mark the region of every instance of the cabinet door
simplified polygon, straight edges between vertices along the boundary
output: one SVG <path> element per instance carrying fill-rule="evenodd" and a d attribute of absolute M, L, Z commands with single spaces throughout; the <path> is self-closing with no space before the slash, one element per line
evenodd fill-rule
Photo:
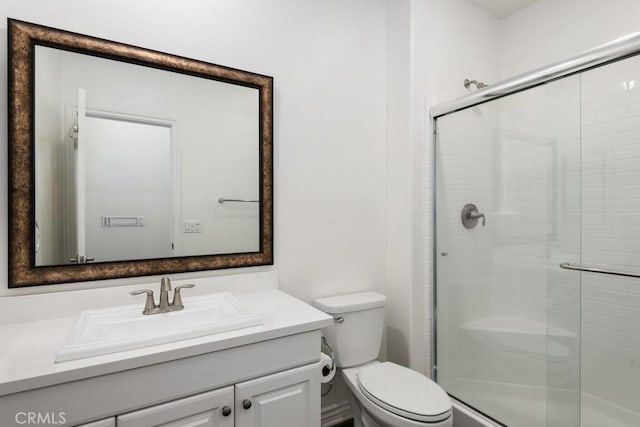
<path fill-rule="evenodd" d="M 116 427 L 116 419 L 117 418 L 113 417 L 111 418 L 105 419 L 89 423 L 76 426 L 77 427 Z"/>
<path fill-rule="evenodd" d="M 173 427 L 234 427 L 234 417 L 232 412 L 234 392 L 233 385 L 225 388 L 173 401 L 126 414 L 117 416 L 117 427 L 150 427 L 154 426 Z"/>
<path fill-rule="evenodd" d="M 313 364 L 237 384 L 235 394 L 236 427 L 320 427 L 320 366 L 318 362 Z"/>

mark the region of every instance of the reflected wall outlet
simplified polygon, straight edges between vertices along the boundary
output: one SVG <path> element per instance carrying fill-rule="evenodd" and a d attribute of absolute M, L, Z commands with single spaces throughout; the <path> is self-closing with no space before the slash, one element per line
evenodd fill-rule
<path fill-rule="evenodd" d="M 199 233 L 201 232 L 200 227 L 200 220 L 184 220 L 183 224 L 183 232 L 186 233 Z"/>

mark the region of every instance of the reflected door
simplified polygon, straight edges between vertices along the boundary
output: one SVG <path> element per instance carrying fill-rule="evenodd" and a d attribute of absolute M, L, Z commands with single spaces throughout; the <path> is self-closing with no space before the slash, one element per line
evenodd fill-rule
<path fill-rule="evenodd" d="M 172 145 L 172 131 L 170 127 L 131 120 L 125 117 L 94 113 L 87 116 L 81 130 L 81 140 L 86 141 L 84 154 L 85 172 L 85 222 L 86 249 L 96 262 L 133 259 L 147 259 L 171 257 L 173 248 L 173 192 L 175 167 Z"/>

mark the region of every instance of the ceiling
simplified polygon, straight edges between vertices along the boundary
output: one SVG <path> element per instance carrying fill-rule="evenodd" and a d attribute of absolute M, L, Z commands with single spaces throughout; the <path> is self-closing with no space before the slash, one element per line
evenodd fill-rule
<path fill-rule="evenodd" d="M 465 0 L 499 19 L 503 18 L 520 10 L 534 3 L 539 0 Z"/>

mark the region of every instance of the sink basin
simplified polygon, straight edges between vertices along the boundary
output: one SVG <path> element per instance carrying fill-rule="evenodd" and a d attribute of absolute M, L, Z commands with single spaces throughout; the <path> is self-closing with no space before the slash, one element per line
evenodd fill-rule
<path fill-rule="evenodd" d="M 184 298 L 184 310 L 150 315 L 142 315 L 143 306 L 139 304 L 105 309 L 83 311 L 68 338 L 65 345 L 57 354 L 55 361 L 59 362 L 106 354 L 208 335 L 254 326 L 262 324 L 261 319 L 248 311 L 230 294 L 225 292 L 206 296 Z"/>

